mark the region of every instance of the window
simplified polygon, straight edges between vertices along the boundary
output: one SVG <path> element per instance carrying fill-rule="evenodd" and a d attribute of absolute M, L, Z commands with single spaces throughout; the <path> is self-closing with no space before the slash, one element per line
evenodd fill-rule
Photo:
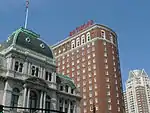
<path fill-rule="evenodd" d="M 34 108 L 36 108 L 34 110 L 32 109 L 31 112 L 31 113 L 35 112 L 37 106 L 37 102 L 38 98 L 36 93 L 33 91 L 31 91 L 30 94 L 29 104 L 30 108 Z"/>
<path fill-rule="evenodd" d="M 23 63 L 18 64 L 20 63 L 17 61 L 16 60 L 14 70 L 17 71 L 22 72 L 23 67 Z"/>
<path fill-rule="evenodd" d="M 45 109 L 50 109 L 51 99 L 47 94 L 46 98 Z M 50 113 L 50 111 L 45 111 L 45 113 Z"/>
<path fill-rule="evenodd" d="M 72 49 L 75 48 L 75 43 L 74 39 L 71 43 L 71 47 Z"/>
<path fill-rule="evenodd" d="M 106 38 L 105 35 L 105 31 L 103 30 L 101 30 L 101 36 L 102 38 Z"/>
<path fill-rule="evenodd" d="M 80 46 L 80 38 L 78 38 L 77 37 L 76 42 L 77 47 Z"/>
<path fill-rule="evenodd" d="M 65 87 L 65 91 L 68 92 L 68 88 L 69 88 L 67 84 Z"/>
<path fill-rule="evenodd" d="M 98 103 L 98 98 L 95 98 L 95 103 Z"/>
<path fill-rule="evenodd" d="M 71 94 L 75 93 L 74 92 L 74 89 L 71 89 Z"/>
<path fill-rule="evenodd" d="M 108 110 L 111 110 L 112 108 L 110 104 L 108 106 Z"/>
<path fill-rule="evenodd" d="M 89 31 L 86 35 L 86 40 L 89 41 L 90 41 L 91 38 L 90 33 Z"/>
<path fill-rule="evenodd" d="M 37 78 L 38 76 L 39 68 L 36 68 L 36 73 L 35 74 Z"/>
<path fill-rule="evenodd" d="M 35 66 L 32 66 L 32 73 L 30 74 L 35 75 Z"/>
<path fill-rule="evenodd" d="M 60 86 L 60 91 L 63 91 L 63 86 Z"/>
<path fill-rule="evenodd" d="M 110 40 L 113 44 L 113 36 L 114 35 L 110 34 Z"/>
<path fill-rule="evenodd" d="M 45 73 L 45 80 L 50 81 L 51 81 L 52 77 L 52 73 L 47 71 Z"/>
<path fill-rule="evenodd" d="M 18 71 L 19 65 L 19 64 L 16 60 L 15 65 L 15 71 Z"/>
<path fill-rule="evenodd" d="M 85 35 L 82 35 L 81 38 L 81 44 L 84 44 L 85 42 Z"/>
<path fill-rule="evenodd" d="M 19 70 L 19 72 L 22 72 L 23 67 L 23 63 L 20 63 Z"/>
<path fill-rule="evenodd" d="M 18 88 L 14 88 L 12 91 L 11 104 L 12 107 L 18 107 L 18 103 L 19 95 L 20 92 Z M 15 108 L 15 110 L 16 110 L 16 109 Z"/>
<path fill-rule="evenodd" d="M 107 57 L 107 53 L 105 51 L 104 56 Z"/>

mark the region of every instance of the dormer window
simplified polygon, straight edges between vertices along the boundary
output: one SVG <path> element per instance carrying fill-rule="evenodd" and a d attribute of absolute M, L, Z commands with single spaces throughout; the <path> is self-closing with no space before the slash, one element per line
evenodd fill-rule
<path fill-rule="evenodd" d="M 86 35 L 86 40 L 89 41 L 90 41 L 91 38 L 90 33 L 89 31 Z"/>
<path fill-rule="evenodd" d="M 75 43 L 74 39 L 71 43 L 71 47 L 72 49 L 75 48 Z"/>
<path fill-rule="evenodd" d="M 84 44 L 85 42 L 85 35 L 82 35 L 81 38 L 81 44 Z"/>
<path fill-rule="evenodd" d="M 80 46 L 80 38 L 78 38 L 77 37 L 76 42 L 77 47 Z"/>
<path fill-rule="evenodd" d="M 30 42 L 30 38 L 28 36 L 26 39 L 27 42 Z"/>
<path fill-rule="evenodd" d="M 41 46 L 40 47 L 44 49 L 45 47 L 43 43 L 39 45 Z"/>
<path fill-rule="evenodd" d="M 105 31 L 103 30 L 101 30 L 101 37 L 105 39 L 106 38 L 105 35 Z"/>

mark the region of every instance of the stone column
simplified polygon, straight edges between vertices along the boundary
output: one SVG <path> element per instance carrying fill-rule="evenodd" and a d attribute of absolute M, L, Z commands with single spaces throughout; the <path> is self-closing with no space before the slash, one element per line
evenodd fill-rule
<path fill-rule="evenodd" d="M 44 67 L 43 70 L 43 75 L 42 77 L 45 81 L 45 71 L 46 71 Z"/>
<path fill-rule="evenodd" d="M 45 102 L 46 104 L 46 92 L 44 92 L 44 96 L 43 103 L 43 109 L 47 108 L 46 107 Z M 43 112 L 45 113 L 45 111 Z"/>
<path fill-rule="evenodd" d="M 40 70 L 40 78 L 43 78 L 43 67 L 41 65 Z"/>
<path fill-rule="evenodd" d="M 26 60 L 23 67 L 23 72 L 24 74 L 28 74 L 28 64 Z"/>
<path fill-rule="evenodd" d="M 63 112 L 65 112 L 65 99 L 63 99 Z"/>
<path fill-rule="evenodd" d="M 3 105 L 7 105 L 5 104 L 6 100 L 6 96 L 8 87 L 8 81 L 6 81 L 5 84 L 4 92 L 3 99 Z"/>
<path fill-rule="evenodd" d="M 70 104 L 70 100 L 68 100 L 68 113 L 70 113 L 70 108 L 71 108 Z"/>
<path fill-rule="evenodd" d="M 30 89 L 28 88 L 27 101 L 27 108 L 29 108 L 29 104 L 30 94 Z"/>
<path fill-rule="evenodd" d="M 7 61 L 8 59 L 7 63 L 8 61 L 7 65 L 8 64 L 7 68 L 11 70 L 13 70 L 12 63 L 13 65 L 13 58 L 12 57 L 8 57 Z"/>
<path fill-rule="evenodd" d="M 28 62 L 28 75 L 32 73 L 30 73 L 31 71 L 31 64 L 32 63 Z"/>
<path fill-rule="evenodd" d="M 76 109 L 76 104 L 74 104 L 73 109 L 73 113 L 77 113 L 76 111 L 77 107 Z"/>
<path fill-rule="evenodd" d="M 26 100 L 27 88 L 25 86 L 24 90 L 23 103 L 23 107 L 26 107 Z"/>
<path fill-rule="evenodd" d="M 43 92 L 41 90 L 40 101 L 40 108 L 43 108 Z"/>

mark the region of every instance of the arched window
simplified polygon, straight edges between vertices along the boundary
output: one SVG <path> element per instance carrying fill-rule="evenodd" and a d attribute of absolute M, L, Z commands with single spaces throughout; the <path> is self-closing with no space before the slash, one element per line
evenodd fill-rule
<path fill-rule="evenodd" d="M 81 38 L 81 44 L 84 44 L 85 42 L 85 35 L 82 35 Z"/>
<path fill-rule="evenodd" d="M 68 88 L 69 88 L 67 84 L 65 87 L 65 91 L 68 92 Z"/>
<path fill-rule="evenodd" d="M 50 109 L 51 108 L 50 103 L 51 105 L 51 100 L 50 96 L 47 95 L 46 97 L 46 101 L 45 106 L 46 104 L 46 109 Z M 50 111 L 46 111 L 46 113 L 50 113 Z"/>
<path fill-rule="evenodd" d="M 29 104 L 30 108 L 36 108 L 37 107 L 37 100 L 38 100 L 36 92 L 32 91 L 30 93 L 30 97 L 29 101 L 30 99 Z M 35 109 L 36 110 L 31 110 L 31 113 L 32 113 L 37 110 Z"/>
<path fill-rule="evenodd" d="M 80 46 L 80 38 L 77 38 L 76 41 L 76 45 L 77 47 Z"/>
<path fill-rule="evenodd" d="M 91 38 L 90 33 L 89 31 L 86 35 L 86 41 L 90 41 Z"/>
<path fill-rule="evenodd" d="M 12 91 L 11 104 L 12 107 L 17 107 L 18 106 L 19 94 L 20 92 L 18 88 L 14 88 Z"/>
<path fill-rule="evenodd" d="M 75 48 L 75 41 L 74 39 L 71 43 L 71 47 L 72 49 Z"/>
<path fill-rule="evenodd" d="M 105 35 L 105 31 L 103 30 L 101 30 L 101 37 L 105 39 L 106 38 Z"/>

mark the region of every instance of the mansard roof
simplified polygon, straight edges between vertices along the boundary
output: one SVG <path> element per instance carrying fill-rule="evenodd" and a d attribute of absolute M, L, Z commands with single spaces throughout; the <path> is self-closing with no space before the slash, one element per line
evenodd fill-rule
<path fill-rule="evenodd" d="M 16 45 L 22 47 L 36 52 L 51 58 L 53 58 L 53 54 L 51 49 L 45 42 L 40 39 L 40 35 L 39 35 L 34 32 L 24 28 L 21 28 L 17 30 L 10 35 L 12 36 L 9 36 L 8 40 L 1 44 L 0 47 L 0 51 L 7 48 L 12 45 Z"/>
<path fill-rule="evenodd" d="M 73 88 L 77 88 L 76 87 L 72 79 L 66 75 L 65 75 L 58 73 L 57 72 L 57 76 L 61 79 L 60 81 L 64 84 L 68 84 L 71 88 L 75 89 Z"/>

